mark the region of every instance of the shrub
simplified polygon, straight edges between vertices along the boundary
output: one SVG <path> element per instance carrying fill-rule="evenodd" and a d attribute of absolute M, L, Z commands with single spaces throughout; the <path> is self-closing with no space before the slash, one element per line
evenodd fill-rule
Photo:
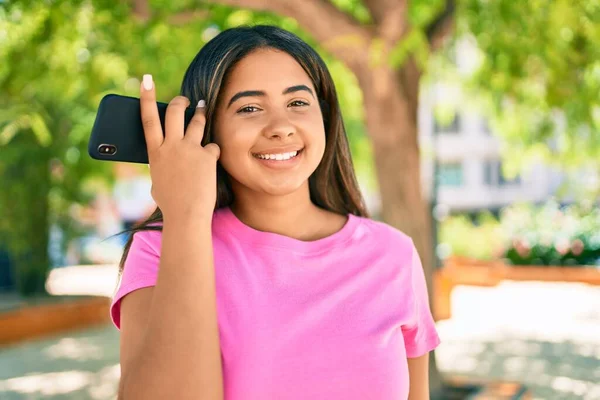
<path fill-rule="evenodd" d="M 600 265 L 600 209 L 579 204 L 560 206 L 556 201 L 550 201 L 540 206 L 525 204 L 518 204 L 502 209 L 499 220 L 487 212 L 480 214 L 474 224 L 470 218 L 464 215 L 451 216 L 442 222 L 440 228 L 440 246 L 442 258 L 451 255 L 487 260 L 500 258 L 513 265 L 548 265 L 567 266 Z"/>

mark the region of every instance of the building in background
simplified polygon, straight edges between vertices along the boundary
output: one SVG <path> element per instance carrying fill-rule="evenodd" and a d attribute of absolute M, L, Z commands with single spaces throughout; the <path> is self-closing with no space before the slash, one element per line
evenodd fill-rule
<path fill-rule="evenodd" d="M 502 174 L 501 145 L 500 139 L 491 132 L 485 121 L 481 116 L 465 107 L 457 111 L 454 120 L 448 125 L 442 126 L 437 123 L 434 114 L 434 106 L 439 99 L 446 99 L 455 95 L 452 89 L 441 85 L 435 85 L 422 92 L 419 114 L 419 140 L 422 151 L 422 188 L 427 199 L 431 199 L 433 184 L 434 156 L 439 160 L 439 170 L 438 203 L 446 206 L 450 212 L 464 212 L 471 213 L 483 210 L 496 211 L 515 202 L 541 203 L 555 195 L 565 176 L 557 169 L 543 164 L 535 165 L 526 173 L 509 180 Z M 455 101 L 460 101 L 458 95 Z"/>
<path fill-rule="evenodd" d="M 541 162 L 530 166 L 517 177 L 509 178 L 502 173 L 502 139 L 491 131 L 484 117 L 476 111 L 477 106 L 463 97 L 458 85 L 439 81 L 422 87 L 419 96 L 418 126 L 421 157 L 421 183 L 424 199 L 431 204 L 434 193 L 434 160 L 438 161 L 438 183 L 436 204 L 443 205 L 441 212 L 476 214 L 481 211 L 488 210 L 495 214 L 504 207 L 517 202 L 540 204 L 554 198 L 563 204 L 569 204 L 583 199 L 600 201 L 600 171 L 593 166 L 568 173 L 564 170 Z M 475 45 L 467 39 L 458 42 L 450 54 L 461 75 L 468 76 L 476 66 L 478 55 Z M 373 185 L 361 185 L 367 206 L 373 216 L 379 215 L 381 207 L 379 194 Z M 437 123 L 434 110 L 440 104 L 444 107 L 457 110 L 451 123 L 442 125 Z M 563 121 L 557 121 L 557 128 L 563 125 Z"/>

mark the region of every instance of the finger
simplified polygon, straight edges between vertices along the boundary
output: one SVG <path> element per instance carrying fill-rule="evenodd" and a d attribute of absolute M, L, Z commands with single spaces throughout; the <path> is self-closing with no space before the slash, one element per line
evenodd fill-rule
<path fill-rule="evenodd" d="M 167 108 L 165 119 L 165 140 L 182 139 L 184 135 L 185 117 L 185 109 L 189 106 L 190 100 L 183 96 L 177 96 L 172 99 Z"/>
<path fill-rule="evenodd" d="M 205 100 L 200 100 L 197 105 L 195 114 L 190 121 L 186 130 L 185 135 L 186 140 L 190 140 L 194 143 L 200 144 L 202 141 L 204 135 L 204 131 L 206 123 L 205 112 Z"/>
<path fill-rule="evenodd" d="M 219 159 L 220 155 L 220 147 L 215 143 L 210 143 L 205 146 L 204 145 L 204 149 L 211 153 L 217 160 Z"/>
<path fill-rule="evenodd" d="M 161 146 L 163 142 L 163 135 L 156 101 L 155 86 L 152 79 L 152 75 L 146 74 L 143 78 L 142 84 L 140 86 L 140 101 L 141 119 L 148 152 L 149 153 Z"/>

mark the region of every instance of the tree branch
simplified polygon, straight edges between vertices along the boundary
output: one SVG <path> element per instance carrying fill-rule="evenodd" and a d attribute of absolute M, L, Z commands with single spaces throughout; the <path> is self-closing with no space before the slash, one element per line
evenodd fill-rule
<path fill-rule="evenodd" d="M 453 30 L 456 10 L 456 0 L 447 0 L 444 9 L 431 24 L 427 27 L 426 32 L 430 45 L 432 51 L 438 50 L 440 48 L 444 41 Z"/>
<path fill-rule="evenodd" d="M 406 8 L 407 0 L 363 0 L 363 3 L 369 11 L 374 22 L 378 25 L 385 19 L 389 12 L 389 10 L 400 6 L 403 8 Z"/>
<path fill-rule="evenodd" d="M 376 14 L 382 13 L 381 14 L 376 21 L 379 34 L 385 40 L 392 45 L 398 42 L 409 30 L 408 18 L 407 14 L 408 6 L 408 0 L 369 0 L 368 3 L 373 7 L 378 4 Z"/>
<path fill-rule="evenodd" d="M 149 9 L 148 0 L 133 0 L 132 4 L 133 14 L 139 19 L 143 21 L 147 21 L 150 17 L 150 13 Z"/>
<path fill-rule="evenodd" d="M 363 0 L 364 4 L 368 9 L 381 37 L 390 43 L 396 43 L 407 30 L 407 19 L 406 12 L 408 4 L 408 0 Z"/>
<path fill-rule="evenodd" d="M 168 22 L 173 25 L 183 25 L 194 21 L 200 19 L 205 19 L 209 17 L 210 13 L 206 10 L 196 10 L 192 11 L 184 12 L 173 14 L 168 17 Z"/>
<path fill-rule="evenodd" d="M 373 35 L 371 31 L 353 18 L 340 10 L 327 0 L 209 0 L 210 2 L 255 10 L 268 11 L 296 19 L 298 23 L 318 40 L 323 47 L 351 67 L 360 64 L 364 54 L 368 49 Z"/>

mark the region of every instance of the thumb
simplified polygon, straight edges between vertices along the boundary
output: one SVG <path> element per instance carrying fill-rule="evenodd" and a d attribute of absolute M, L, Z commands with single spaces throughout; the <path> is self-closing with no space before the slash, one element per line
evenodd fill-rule
<path fill-rule="evenodd" d="M 205 149 L 215 156 L 216 159 L 218 160 L 220 156 L 220 147 L 215 143 L 210 143 L 203 147 Z"/>

